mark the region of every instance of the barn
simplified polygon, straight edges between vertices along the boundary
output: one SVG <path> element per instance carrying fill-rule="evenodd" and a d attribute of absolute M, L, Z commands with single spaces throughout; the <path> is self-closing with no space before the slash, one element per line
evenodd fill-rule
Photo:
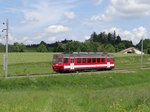
<path fill-rule="evenodd" d="M 144 52 L 142 52 L 134 47 L 129 47 L 131 48 L 128 48 L 124 50 L 120 51 L 120 53 L 125 54 L 131 53 L 136 54 L 144 54 Z"/>

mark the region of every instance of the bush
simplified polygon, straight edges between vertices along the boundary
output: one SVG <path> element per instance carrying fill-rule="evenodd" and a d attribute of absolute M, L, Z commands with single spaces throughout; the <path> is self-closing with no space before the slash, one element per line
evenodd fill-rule
<path fill-rule="evenodd" d="M 115 52 L 115 48 L 112 44 L 108 44 L 105 46 L 105 50 L 108 52 Z"/>
<path fill-rule="evenodd" d="M 150 54 L 150 48 L 147 49 L 147 54 Z"/>
<path fill-rule="evenodd" d="M 48 52 L 48 50 L 46 46 L 47 45 L 41 44 L 40 44 L 37 49 L 37 52 Z"/>

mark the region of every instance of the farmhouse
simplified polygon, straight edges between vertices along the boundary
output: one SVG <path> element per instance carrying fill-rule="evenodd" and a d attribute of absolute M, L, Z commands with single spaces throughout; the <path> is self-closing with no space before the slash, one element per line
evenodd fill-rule
<path fill-rule="evenodd" d="M 142 52 L 139 50 L 133 47 L 129 47 L 131 48 L 128 48 L 124 50 L 120 51 L 120 53 L 125 54 L 131 53 L 140 54 L 144 54 L 144 52 Z"/>

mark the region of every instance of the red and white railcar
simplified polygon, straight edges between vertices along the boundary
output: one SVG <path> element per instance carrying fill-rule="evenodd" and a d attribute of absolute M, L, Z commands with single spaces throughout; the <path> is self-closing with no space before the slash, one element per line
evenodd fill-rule
<path fill-rule="evenodd" d="M 110 55 L 102 53 L 72 53 L 70 54 L 55 54 L 53 57 L 53 62 L 52 67 L 54 71 L 59 72 L 76 71 L 83 70 L 96 69 L 100 70 L 101 69 L 110 69 L 110 70 L 115 67 L 115 65 L 114 58 Z"/>

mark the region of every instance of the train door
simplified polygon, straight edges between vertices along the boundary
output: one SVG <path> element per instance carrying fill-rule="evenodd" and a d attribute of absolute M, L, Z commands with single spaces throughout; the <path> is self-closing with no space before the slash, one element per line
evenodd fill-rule
<path fill-rule="evenodd" d="M 108 68 L 112 67 L 110 65 L 110 58 L 107 58 L 107 68 Z"/>
<path fill-rule="evenodd" d="M 73 71 L 74 69 L 74 57 L 71 57 L 70 60 L 71 60 L 70 63 L 70 70 Z"/>

